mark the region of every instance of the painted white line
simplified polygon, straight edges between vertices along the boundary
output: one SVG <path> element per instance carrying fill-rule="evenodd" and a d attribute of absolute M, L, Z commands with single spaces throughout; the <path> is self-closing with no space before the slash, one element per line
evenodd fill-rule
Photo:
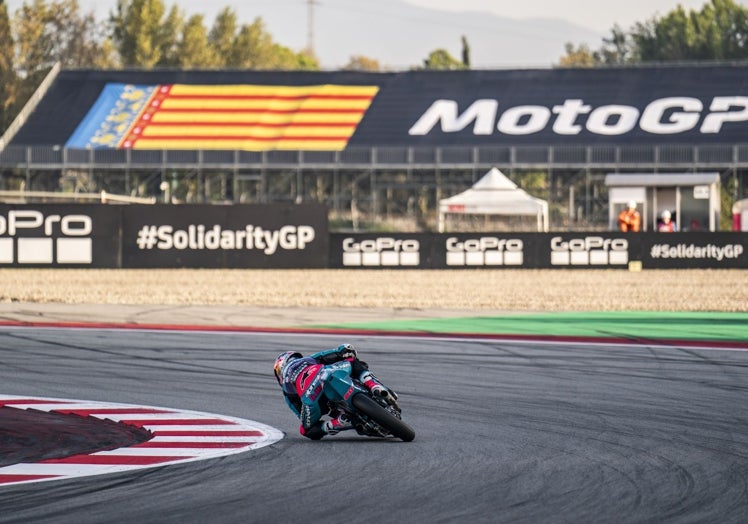
<path fill-rule="evenodd" d="M 238 431 L 242 429 L 235 426 L 226 424 L 216 425 L 207 424 L 197 427 L 194 425 L 187 425 L 167 424 L 169 425 L 153 424 L 149 424 L 142 426 L 156 433 L 163 431 L 171 432 L 178 431 L 195 431 L 199 430 L 204 431 L 221 431 L 225 432 Z"/>
<path fill-rule="evenodd" d="M 236 442 L 237 443 L 243 442 L 254 443 L 257 439 L 252 437 L 230 436 L 156 436 L 148 442 L 154 443 L 165 442 L 174 442 L 172 443 L 184 442 L 228 443 Z"/>
<path fill-rule="evenodd" d="M 198 455 L 207 455 L 204 449 L 202 450 L 190 448 L 178 449 L 169 449 L 168 452 L 163 449 L 139 449 L 131 447 L 114 450 L 99 452 L 92 454 L 94 456 L 109 456 L 132 457 L 142 457 L 146 456 L 153 457 L 165 456 L 194 457 Z M 216 450 L 207 450 L 210 451 L 218 451 Z"/>
<path fill-rule="evenodd" d="M 241 453 L 273 444 L 284 436 L 281 431 L 258 422 L 222 415 L 169 408 L 80 400 L 60 399 L 0 394 L 0 406 L 52 412 L 73 416 L 87 416 L 118 421 L 152 431 L 156 435 L 146 442 L 123 448 L 42 461 L 38 463 L 17 464 L 0 468 L 0 486 L 112 473 L 195 461 Z"/>
<path fill-rule="evenodd" d="M 142 420 L 180 420 L 185 418 L 184 413 L 174 412 L 168 413 L 100 413 L 92 414 L 93 417 L 115 421 Z M 189 418 L 193 420 L 198 420 L 202 419 L 207 420 L 215 420 L 216 416 L 207 414 L 204 416 L 200 417 L 194 416 Z M 52 409 L 57 411 L 57 407 Z"/>

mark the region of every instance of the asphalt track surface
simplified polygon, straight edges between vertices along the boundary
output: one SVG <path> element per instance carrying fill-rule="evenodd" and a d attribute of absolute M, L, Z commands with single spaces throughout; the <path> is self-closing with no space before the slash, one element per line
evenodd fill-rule
<path fill-rule="evenodd" d="M 0 488 L 0 522 L 370 522 L 745 522 L 748 515 L 748 351 L 668 347 L 533 343 L 471 340 L 348 336 L 378 376 L 399 393 L 405 420 L 416 429 L 416 441 L 406 443 L 341 434 L 315 443 L 297 435 L 297 421 L 284 404 L 271 372 L 274 355 L 291 347 L 306 353 L 337 345 L 341 338 L 309 335 L 83 329 L 53 329 L 0 327 L 0 373 L 4 393 L 154 405 L 217 413 L 259 421 L 287 432 L 286 438 L 267 448 L 217 459 L 125 473 Z"/>

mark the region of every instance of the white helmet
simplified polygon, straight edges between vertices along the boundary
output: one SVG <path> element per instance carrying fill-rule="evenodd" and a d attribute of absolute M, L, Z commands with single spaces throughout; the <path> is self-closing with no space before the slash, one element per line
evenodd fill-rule
<path fill-rule="evenodd" d="M 662 212 L 661 216 L 663 220 L 669 220 L 671 217 L 671 212 L 667 209 Z"/>
<path fill-rule="evenodd" d="M 630 209 L 634 209 L 638 206 L 637 205 L 636 201 L 632 200 L 631 199 L 628 203 L 628 208 Z"/>

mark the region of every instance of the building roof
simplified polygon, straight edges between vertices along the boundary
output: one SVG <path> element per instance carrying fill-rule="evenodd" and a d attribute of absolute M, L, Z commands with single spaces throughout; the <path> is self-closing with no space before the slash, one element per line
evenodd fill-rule
<path fill-rule="evenodd" d="M 616 187 L 652 187 L 675 186 L 686 186 L 707 185 L 720 182 L 720 174 L 712 172 L 713 173 L 669 173 L 665 174 L 655 173 L 608 174 L 605 178 L 605 185 Z"/>

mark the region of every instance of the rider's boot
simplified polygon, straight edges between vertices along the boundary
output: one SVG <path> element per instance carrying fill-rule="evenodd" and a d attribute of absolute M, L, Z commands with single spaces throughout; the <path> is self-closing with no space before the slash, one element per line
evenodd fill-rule
<path fill-rule="evenodd" d="M 339 416 L 331 420 L 327 421 L 323 423 L 322 428 L 325 433 L 329 435 L 334 435 L 341 431 L 352 429 L 354 426 L 344 413 Z"/>
<path fill-rule="evenodd" d="M 390 403 L 398 398 L 390 390 L 380 383 L 370 371 L 366 370 L 360 375 L 360 380 L 364 385 L 373 395 L 385 398 Z"/>

